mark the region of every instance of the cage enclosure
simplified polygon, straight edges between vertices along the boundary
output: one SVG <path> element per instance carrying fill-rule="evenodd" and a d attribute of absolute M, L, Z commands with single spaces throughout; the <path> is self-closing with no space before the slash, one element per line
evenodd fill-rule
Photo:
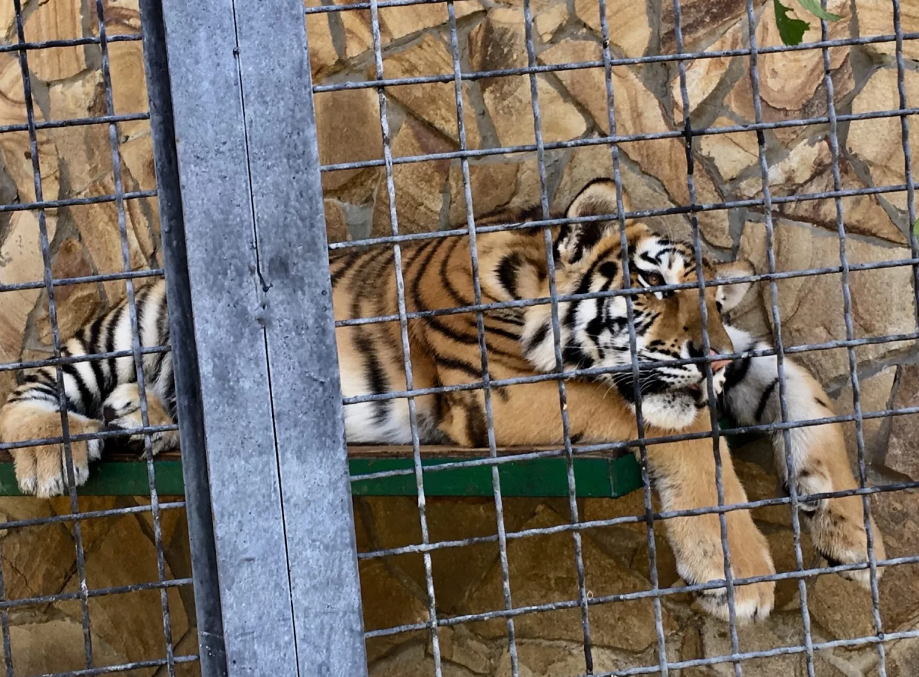
<path fill-rule="evenodd" d="M 919 104 L 919 5 L 897 0 L 454 0 L 275 0 L 259 3 L 165 0 L 10 0 L 0 8 L 0 396 L 0 626 L 6 675 L 314 675 L 579 677 L 583 675 L 915 675 L 919 669 L 919 452 L 919 251 L 912 150 Z M 695 402 L 693 425 L 661 425 L 662 401 Z M 673 461 L 704 500 L 679 503 L 666 472 Z M 706 547 L 716 573 L 700 578 L 688 550 Z M 662 374 L 697 373 L 689 387 L 662 387 Z M 613 435 L 609 411 L 626 412 L 630 433 Z M 685 343 L 675 357 L 647 357 L 677 337 Z M 759 569 L 745 564 L 759 540 L 768 551 Z M 679 301 L 682 320 L 654 328 Z M 729 280 L 712 272 L 745 261 Z"/>

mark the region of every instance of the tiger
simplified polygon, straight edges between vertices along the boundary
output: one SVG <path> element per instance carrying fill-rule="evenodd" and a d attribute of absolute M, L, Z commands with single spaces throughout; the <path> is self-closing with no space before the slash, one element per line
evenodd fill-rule
<path fill-rule="evenodd" d="M 729 606 L 719 514 L 684 514 L 718 504 L 712 434 L 713 412 L 730 414 L 740 425 L 774 424 L 782 421 L 776 356 L 743 354 L 771 348 L 725 320 L 749 289 L 753 268 L 745 262 L 719 263 L 696 257 L 692 246 L 668 239 L 640 220 L 624 223 L 627 256 L 623 259 L 615 182 L 599 178 L 587 184 L 564 210 L 564 225 L 549 229 L 525 225 L 539 216 L 539 211 L 484 217 L 479 225 L 519 220 L 520 228 L 484 229 L 475 239 L 479 284 L 476 288 L 470 237 L 440 237 L 401 243 L 401 271 L 404 305 L 400 307 L 393 247 L 353 247 L 331 255 L 329 266 L 347 443 L 408 444 L 414 429 L 421 443 L 475 447 L 610 443 L 638 439 L 641 414 L 648 472 L 663 513 L 679 513 L 663 520 L 680 576 L 687 585 L 710 584 L 695 595 L 703 610 L 728 620 Z M 833 565 L 865 563 L 868 543 L 860 496 L 821 498 L 810 495 L 856 489 L 839 423 L 771 433 L 779 480 L 796 489 L 817 552 Z M 61 368 L 69 435 L 120 430 L 129 445 L 143 447 L 141 400 L 133 357 L 121 356 L 88 361 L 65 361 Z M 735 618 L 741 623 L 768 617 L 774 603 L 774 566 L 767 543 L 747 508 L 725 511 L 732 578 L 767 577 L 734 587 Z M 0 411 L 0 440 L 15 443 L 63 436 L 56 368 L 49 365 L 27 374 Z M 68 475 L 60 444 L 12 449 L 19 489 L 46 498 L 69 490 Z M 132 350 L 131 312 L 124 302 L 79 331 L 60 351 L 65 358 Z M 177 418 L 171 354 L 149 351 L 141 357 L 149 426 L 168 428 Z M 833 417 L 831 402 L 817 380 L 800 364 L 785 357 L 784 368 L 788 421 Z M 136 323 L 142 348 L 169 344 L 165 283 L 161 279 L 136 292 Z M 74 482 L 82 486 L 110 437 L 71 442 Z M 743 504 L 748 500 L 723 440 L 719 438 L 724 504 Z M 168 429 L 149 435 L 152 453 L 179 446 L 176 431 Z M 870 573 L 864 566 L 841 573 L 867 587 Z M 885 557 L 882 537 L 872 522 L 876 559 Z M 602 294 L 625 287 L 626 262 L 632 294 Z M 403 330 L 407 336 L 411 381 L 406 378 Z M 565 371 L 563 407 L 557 373 Z M 707 327 L 709 354 L 704 354 L 703 326 Z M 388 318 L 378 322 L 348 322 L 367 317 Z M 794 471 L 785 465 L 787 441 Z M 413 410 L 404 394 L 416 391 Z M 699 291 L 697 271 L 703 272 L 704 292 Z M 715 400 L 710 402 L 706 361 Z M 687 432 L 680 441 L 663 439 Z M 483 311 L 476 303 L 498 305 Z"/>

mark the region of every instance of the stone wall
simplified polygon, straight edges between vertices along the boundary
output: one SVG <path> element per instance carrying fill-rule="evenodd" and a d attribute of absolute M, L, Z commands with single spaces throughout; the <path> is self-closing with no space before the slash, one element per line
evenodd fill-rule
<path fill-rule="evenodd" d="M 100 116 L 106 110 L 99 46 L 85 45 L 28 52 L 37 117 L 43 121 Z M 42 130 L 37 137 L 44 200 L 112 194 L 112 155 L 106 124 Z M 0 532 L 6 597 L 32 597 L 76 589 L 72 530 L 65 524 Z M 122 271 L 117 214 L 112 202 L 48 210 L 54 276 L 70 277 Z M 16 675 L 79 669 L 83 661 L 79 603 L 71 602 L 18 608 L 9 614 Z M 380 9 L 386 78 L 452 73 L 445 5 Z M 83 530 L 90 589 L 156 580 L 149 514 L 84 521 Z M 416 232 L 464 226 L 466 209 L 458 161 L 436 160 L 397 166 L 394 173 L 400 232 Z M 543 73 L 536 78 L 545 142 L 602 136 L 609 128 L 602 68 Z M 388 88 L 390 124 L 394 156 L 458 150 L 453 82 Z M 522 1 L 463 0 L 456 5 L 458 42 L 464 71 L 526 66 Z M 158 593 L 131 593 L 90 602 L 95 659 L 101 665 L 164 655 Z M 484 149 L 535 142 L 526 75 L 463 82 L 467 145 Z M 620 135 L 681 130 L 683 110 L 675 62 L 613 68 L 616 123 Z M 829 59 L 836 113 L 855 114 L 899 108 L 893 42 L 833 47 Z M 693 150 L 697 199 L 706 204 L 762 197 L 757 140 L 754 131 L 699 137 Z M 764 131 L 772 197 L 833 190 L 828 124 L 778 127 Z M 438 615 L 449 616 L 503 608 L 497 545 L 488 543 L 433 553 Z M 320 155 L 326 165 L 382 157 L 377 94 L 369 89 L 316 95 Z M 899 117 L 839 123 L 840 177 L 843 189 L 895 186 L 906 181 Z M 828 115 L 820 51 L 765 54 L 759 58 L 763 119 L 773 123 Z M 747 57 L 734 55 L 686 63 L 692 127 L 736 126 L 755 120 Z M 843 197 L 849 263 L 864 264 L 910 258 L 905 191 Z M 576 598 L 577 583 L 570 535 L 514 540 L 509 547 L 510 587 L 515 606 Z M 367 79 L 373 72 L 369 11 L 311 15 L 307 21 L 314 78 L 320 84 Z M 324 173 L 328 234 L 333 241 L 389 234 L 389 206 L 382 168 Z M 370 630 L 428 618 L 421 556 L 406 555 L 361 563 L 366 628 Z M 775 205 L 775 262 L 779 271 L 837 266 L 836 204 L 824 199 Z M 671 138 L 622 145 L 622 180 L 634 209 L 660 209 L 689 203 L 682 140 Z M 658 663 L 651 602 L 637 601 L 591 607 L 589 616 L 596 672 Z M 779 302 L 785 346 L 845 339 L 839 274 L 779 281 Z M 585 532 L 584 551 L 588 590 L 595 596 L 651 588 L 645 528 L 623 526 Z M 854 330 L 858 338 L 916 331 L 911 269 L 890 267 L 850 274 Z M 537 677 L 579 675 L 585 671 L 579 613 L 561 611 L 518 617 L 515 630 L 522 675 Z M 597 0 L 532 0 L 537 61 L 544 64 L 601 59 Z M 915 342 L 869 344 L 856 349 L 864 412 L 919 405 L 919 369 Z M 674 52 L 673 10 L 668 0 L 606 0 L 612 55 L 633 57 Z M 475 214 L 535 202 L 540 185 L 534 152 L 486 156 L 469 162 Z M 834 575 L 806 581 L 814 641 L 856 638 L 873 633 L 869 594 Z M 445 675 L 509 675 L 505 624 L 493 621 L 441 629 L 439 636 Z M 864 422 L 869 479 L 876 483 L 919 478 L 919 419 L 907 416 Z M 0 363 L 50 355 L 47 298 L 35 289 L 2 293 Z M 661 609 L 667 655 L 672 661 L 730 654 L 727 626 L 697 613 L 683 595 L 667 595 Z M 766 265 L 764 213 L 755 205 L 699 214 L 702 237 L 713 257 L 747 257 L 761 273 Z M 683 0 L 684 47 L 708 52 L 742 48 L 747 34 L 744 0 Z M 356 498 L 357 541 L 362 551 L 421 542 L 416 507 L 409 498 Z M 42 280 L 37 219 L 31 211 L 0 212 L 0 284 Z M 26 39 L 36 42 L 98 34 L 93 3 L 88 0 L 24 1 Z M 602 146 L 546 151 L 547 186 L 552 207 L 560 208 L 591 178 L 611 175 L 610 150 Z M 432 541 L 497 533 L 491 500 L 435 499 L 427 504 Z M 919 554 L 919 505 L 913 492 L 876 495 L 871 502 L 892 558 Z M 777 610 L 768 622 L 738 632 L 742 652 L 801 644 L 803 624 L 797 584 L 779 583 Z M 368 641 L 372 674 L 390 677 L 434 674 L 429 637 L 410 634 Z M 919 587 L 915 564 L 890 568 L 880 583 L 880 613 L 886 633 L 919 628 Z M 122 282 L 61 286 L 55 292 L 64 337 L 124 297 Z M 34 201 L 31 150 L 26 132 L 0 133 L 0 204 Z M 147 110 L 140 42 L 109 45 L 115 112 L 129 115 Z M 134 120 L 118 124 L 118 149 L 126 191 L 154 188 L 149 124 Z M 828 7 L 844 19 L 829 26 L 831 39 L 892 34 L 892 10 L 889 2 L 832 0 Z M 127 202 L 130 263 L 135 270 L 160 266 L 156 201 L 144 198 Z M 841 415 L 853 411 L 846 350 L 834 348 L 801 356 L 829 390 Z M 569 518 L 565 500 L 507 499 L 504 524 L 508 531 L 563 523 Z M 817 676 L 877 675 L 877 653 L 870 645 L 816 652 Z M 19 64 L 15 52 L 0 52 L 0 126 L 26 122 Z M 755 514 L 782 571 L 796 568 L 788 508 L 768 508 Z M 740 452 L 738 465 L 752 499 L 775 495 L 761 443 Z M 188 576 L 187 536 L 180 511 L 164 514 L 168 575 Z M 178 654 L 195 651 L 192 596 L 184 589 L 168 596 Z M 761 285 L 741 307 L 736 321 L 764 337 L 772 333 L 768 286 Z M 578 509 L 586 520 L 643 513 L 639 492 L 617 501 L 581 500 Z M 803 657 L 797 654 L 744 662 L 744 675 L 807 674 Z M 135 32 L 140 28 L 135 0 L 105 0 L 108 34 Z M 10 520 L 68 511 L 67 502 L 0 499 L 0 512 Z M 919 640 L 887 644 L 887 675 L 912 676 L 919 658 Z M 919 106 L 919 42 L 904 43 L 906 105 Z M 780 45 L 771 2 L 756 1 L 758 45 Z M 659 585 L 678 584 L 671 552 L 657 539 Z M 0 42 L 15 42 L 12 3 L 0 3 Z M 680 238 L 691 233 L 686 217 L 656 218 L 655 226 Z M 683 670 L 684 677 L 733 674 L 730 663 Z M 917 4 L 901 3 L 904 32 L 919 31 Z M 142 503 L 139 499 L 83 499 L 86 510 Z M 0 400 L 14 387 L 14 374 L 0 370 Z M 803 535 L 804 565 L 820 565 Z M 914 148 L 919 123 L 907 117 Z M 854 424 L 846 431 L 854 459 Z M 813 26 L 804 41 L 820 39 Z"/>

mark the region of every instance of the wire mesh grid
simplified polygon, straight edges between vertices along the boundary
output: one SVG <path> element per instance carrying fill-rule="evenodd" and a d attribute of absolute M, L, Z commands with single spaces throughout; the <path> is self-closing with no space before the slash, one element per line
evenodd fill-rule
<path fill-rule="evenodd" d="M 526 66 L 469 70 L 458 36 L 458 2 L 374 1 L 345 4 L 307 4 L 309 39 L 323 39 L 311 16 L 339 22 L 343 13 L 368 13 L 370 36 L 365 38 L 373 59 L 364 72 L 332 75 L 312 87 L 317 100 L 328 93 L 372 89 L 377 93 L 383 157 L 327 162 L 321 167 L 326 179 L 342 172 L 383 168 L 389 233 L 374 230 L 371 237 L 330 243 L 332 256 L 376 246 L 392 251 L 399 312 L 337 320 L 338 329 L 395 322 L 399 324 L 406 389 L 346 396 L 344 406 L 406 399 L 410 416 L 413 467 L 352 476 L 352 481 L 413 475 L 416 485 L 420 543 L 384 548 L 371 546 L 357 554 L 362 562 L 421 555 L 427 619 L 391 627 L 377 627 L 365 633 L 367 641 L 425 631 L 436 676 L 446 671 L 441 630 L 498 619 L 506 626 L 507 660 L 502 669 L 515 677 L 521 674 L 516 624 L 530 615 L 565 610 L 579 611 L 583 653 L 580 674 L 625 675 L 662 673 L 727 663 L 740 676 L 749 660 L 803 654 L 805 675 L 819 674 L 818 652 L 840 647 L 876 647 L 877 674 L 888 675 L 885 643 L 919 636 L 915 629 L 893 632 L 882 624 L 878 584 L 880 569 L 919 562 L 919 553 L 879 560 L 874 553 L 870 497 L 919 488 L 917 481 L 868 482 L 865 423 L 918 413 L 913 406 L 863 411 L 856 353 L 859 347 L 919 339 L 916 329 L 896 334 L 858 337 L 852 315 L 851 272 L 911 267 L 912 290 L 903 294 L 917 306 L 919 257 L 915 232 L 908 230 L 909 257 L 865 263 L 848 261 L 845 200 L 864 195 L 905 194 L 908 225 L 916 220 L 908 117 L 918 111 L 909 107 L 904 86 L 904 43 L 919 36 L 902 30 L 900 2 L 893 0 L 890 29 L 881 35 L 830 39 L 827 21 L 820 20 L 820 38 L 804 44 L 757 47 L 761 4 L 748 0 L 744 3 L 742 46 L 691 52 L 684 48 L 680 0 L 664 0 L 659 9 L 673 20 L 673 52 L 622 57 L 611 49 L 606 1 L 598 0 L 600 59 L 538 64 L 532 2 L 517 3 L 525 32 Z M 775 348 L 733 353 L 729 358 L 776 357 L 781 422 L 719 430 L 714 409 L 710 409 L 712 432 L 646 438 L 638 386 L 640 367 L 638 360 L 632 302 L 636 295 L 698 287 L 703 325 L 703 355 L 709 355 L 710 340 L 705 319 L 703 256 L 700 214 L 749 207 L 762 212 L 767 269 L 732 282 L 758 282 L 768 288 L 767 307 Z M 549 296 L 483 304 L 476 237 L 486 233 L 542 227 L 547 251 L 552 252 L 552 227 L 616 218 L 620 225 L 624 287 L 601 292 L 558 294 L 552 257 L 547 255 Z M 825 494 L 799 495 L 792 481 L 786 497 L 725 504 L 719 436 L 763 432 L 784 439 L 785 465 L 794 473 L 789 432 L 830 423 L 854 423 L 859 488 Z M 563 369 L 559 303 L 618 296 L 626 300 L 632 364 L 618 368 Z M 483 391 L 488 445 L 487 456 L 423 466 L 415 398 L 464 391 Z M 407 310 L 402 246 L 445 238 L 469 238 L 474 302 L 457 308 Z M 693 510 L 657 512 L 653 506 L 646 451 L 650 445 L 711 436 L 716 467 L 717 505 Z M 630 289 L 625 220 L 684 215 L 690 224 L 699 282 Z M 481 364 L 479 378 L 463 384 L 414 388 L 409 322 L 452 315 L 473 312 Z M 566 382 L 612 372 L 632 374 L 639 434 L 635 440 L 573 445 L 568 422 Z M 555 368 L 548 373 L 497 380 L 490 374 L 484 313 L 536 305 L 550 306 Z M 496 524 L 493 535 L 431 540 L 424 480 L 432 474 L 473 467 L 490 467 Z M 564 443 L 556 448 L 513 453 L 496 450 L 492 397 L 496 388 L 548 381 L 557 383 Z M 547 152 L 596 146 L 609 149 L 618 203 L 614 213 L 580 218 L 558 218 L 550 210 Z M 667 519 L 708 514 L 719 515 L 726 579 L 674 588 L 659 585 L 655 532 Z M 547 527 L 510 529 L 506 520 L 499 467 L 549 457 L 566 459 L 569 522 Z M 726 517 L 732 511 L 782 505 L 790 507 L 794 561 L 789 571 L 743 579 L 732 577 Z M 806 566 L 799 509 L 807 501 L 861 495 L 869 546 L 867 563 Z M 573 540 L 578 595 L 559 601 L 515 606 L 509 570 L 508 543 L 567 533 Z M 401 232 L 395 174 L 399 167 L 434 161 L 458 162 L 463 226 L 446 225 L 436 232 Z M 646 527 L 650 588 L 621 594 L 594 595 L 587 586 L 581 537 L 595 529 L 640 523 Z M 643 514 L 587 520 L 580 512 L 573 462 L 580 454 L 636 452 L 642 461 Z M 539 76 L 602 68 L 604 76 L 606 125 L 601 133 L 546 142 L 541 118 Z M 465 83 L 526 76 L 533 127 L 533 143 L 470 147 Z M 687 203 L 627 210 L 622 196 L 621 146 L 678 138 L 685 145 Z M 446 5 L 444 32 L 453 72 L 424 73 L 424 63 L 406 77 L 386 77 L 384 59 L 399 50 L 381 38 L 381 13 L 389 8 Z M 450 615 L 439 608 L 431 555 L 488 543 L 497 545 L 502 608 Z M 400 87 L 453 83 L 455 149 L 393 154 L 390 102 Z M 846 351 L 852 413 L 808 420 L 789 417 L 784 357 L 838 349 Z M 838 113 L 833 70 L 834 48 L 890 43 L 898 75 L 897 107 L 886 110 Z M 840 170 L 840 124 L 899 118 L 906 181 L 892 185 L 845 187 Z M 724 588 L 728 602 L 729 653 L 681 660 L 668 645 L 661 601 L 677 594 Z M 539 207 L 533 219 L 476 224 L 475 194 L 469 162 L 516 155 L 535 156 L 538 192 L 530 197 Z M 822 574 L 859 570 L 869 571 L 873 631 L 845 639 L 814 641 L 806 582 Z M 832 221 L 839 243 L 839 265 L 779 272 L 776 267 L 774 213 L 783 206 L 832 200 Z M 839 275 L 846 337 L 785 347 L 778 282 L 799 279 L 804 283 L 824 275 Z M 752 121 L 696 127 L 692 121 L 686 66 L 700 60 L 745 57 L 744 74 L 752 91 Z M 651 662 L 612 669 L 595 667 L 590 608 L 644 599 L 653 603 L 655 657 Z M 751 650 L 739 640 L 734 599 L 737 588 L 763 581 L 795 581 L 802 631 L 784 645 Z M 739 132 L 753 133 L 759 196 L 708 203 L 697 195 L 693 163 L 700 140 Z M 614 68 L 668 66 L 676 79 L 673 129 L 617 134 Z M 824 101 L 814 108 L 822 114 L 769 120 L 763 115 L 761 55 L 792 55 L 804 51 L 820 52 Z M 774 196 L 766 131 L 825 128 L 831 155 L 831 186 L 824 190 L 801 190 Z M 715 402 L 711 358 L 701 357 L 666 364 L 697 363 L 704 368 L 710 402 Z M 353 27 L 345 26 L 345 41 L 361 38 Z"/>
<path fill-rule="evenodd" d="M 118 111 L 115 102 L 125 105 L 124 89 L 138 85 L 122 80 L 113 85 L 114 60 L 123 65 L 123 54 L 112 55 L 121 46 L 137 46 L 151 40 L 151 30 L 140 31 L 140 14 L 99 0 L 46 11 L 76 12 L 88 25 L 87 33 L 67 35 L 61 18 L 54 39 L 48 39 L 48 16 L 41 17 L 37 4 L 14 0 L 10 8 L 10 41 L 0 45 L 9 124 L 0 125 L 0 146 L 20 149 L 28 164 L 32 192 L 22 190 L 0 205 L 7 243 L 37 243 L 38 253 L 22 246 L 22 257 L 39 255 L 44 279 L 34 280 L 12 272 L 0 285 L 4 314 L 19 322 L 14 295 L 35 292 L 47 317 L 49 358 L 5 361 L 0 367 L 3 374 L 44 367 L 54 368 L 60 432 L 37 439 L 0 442 L 0 451 L 8 464 L 10 452 L 40 445 L 61 445 L 66 496 L 50 510 L 24 509 L 22 518 L 9 518 L 0 525 L 4 537 L 19 533 L 34 549 L 32 558 L 54 557 L 63 530 L 70 534 L 75 552 L 74 568 L 61 583 L 37 570 L 20 572 L 21 558 L 6 556 L 0 575 L 0 625 L 6 676 L 36 674 L 35 667 L 56 666 L 55 675 L 93 675 L 115 673 L 175 675 L 198 669 L 194 628 L 179 651 L 177 647 L 194 622 L 191 571 L 170 555 L 188 549 L 184 500 L 159 495 L 150 434 L 177 430 L 175 425 L 150 426 L 143 364 L 151 355 L 162 365 L 170 347 L 142 344 L 136 292 L 163 276 L 159 243 L 138 256 L 139 220 L 159 237 L 157 217 L 149 211 L 157 187 L 131 179 L 136 189 L 126 187 L 125 142 L 149 134 L 151 116 L 147 110 Z M 119 437 L 118 430 L 74 434 L 68 412 L 73 410 L 64 388 L 64 377 L 80 380 L 81 363 L 101 375 L 100 362 L 112 373 L 117 358 L 131 358 L 140 396 L 143 442 L 149 498 L 100 500 L 77 496 L 74 460 L 76 443 Z M 65 349 L 65 342 L 77 327 L 68 327 L 60 313 L 80 290 L 90 289 L 97 298 L 102 283 L 113 306 L 121 300 L 130 318 L 130 348 L 83 355 Z M 97 82 L 91 116 L 53 119 L 69 107 L 49 96 L 48 83 L 36 74 L 56 59 L 67 69 L 80 63 Z M 87 275 L 84 267 L 63 264 L 62 233 L 67 225 L 95 222 L 113 250 L 109 261 L 98 261 Z M 79 170 L 88 161 L 65 136 L 72 129 L 87 130 L 108 170 L 84 190 L 77 185 L 64 186 L 50 166 L 60 160 Z M 136 570 L 109 572 L 90 556 L 100 548 L 98 538 L 109 529 L 132 534 L 130 525 L 149 530 L 150 551 L 133 539 L 121 545 L 137 551 L 119 551 L 110 567 L 132 562 Z M 82 638 L 81 659 L 73 664 L 73 638 L 61 624 L 43 641 L 31 639 L 22 622 L 41 622 L 42 612 L 79 621 Z M 113 650 L 111 632 L 125 632 L 118 624 L 136 625 L 124 635 L 128 643 Z M 30 215 L 23 228 L 12 232 L 16 214 Z M 159 620 L 151 631 L 136 627 L 149 622 L 151 608 Z M 118 216 L 108 220 L 109 213 L 80 211 L 95 207 L 110 209 Z M 24 506 L 33 499 L 8 499 Z M 59 158 L 48 147 L 57 141 Z M 4 345 L 5 355 L 20 351 Z M 168 541 L 183 541 L 176 550 Z M 144 67 L 138 52 L 136 66 Z M 125 617 L 117 609 L 131 609 Z"/>

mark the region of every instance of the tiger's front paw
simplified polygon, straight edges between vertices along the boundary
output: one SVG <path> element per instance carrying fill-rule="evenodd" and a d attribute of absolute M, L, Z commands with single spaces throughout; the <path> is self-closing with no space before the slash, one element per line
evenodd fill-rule
<path fill-rule="evenodd" d="M 818 553 L 825 558 L 830 566 L 867 562 L 867 535 L 865 527 L 862 498 L 857 495 L 823 501 L 821 506 L 816 510 L 810 520 L 811 536 Z M 860 569 L 838 572 L 846 579 L 855 581 L 866 588 L 870 588 L 870 570 L 866 567 Z M 875 561 L 887 558 L 882 536 L 872 517 L 871 523 Z M 884 568 L 878 568 L 876 577 L 881 578 Z"/>
<path fill-rule="evenodd" d="M 103 407 L 103 416 L 107 431 L 127 431 L 143 429 L 143 421 L 140 392 L 136 383 L 119 385 L 106 400 Z M 171 425 L 175 423 L 166 411 L 158 397 L 151 391 L 146 391 L 146 400 L 148 421 L 151 426 L 160 426 Z M 144 452 L 146 447 L 146 436 L 143 432 L 127 436 L 114 436 L 109 438 L 110 449 L 140 454 Z M 178 433 L 174 431 L 158 431 L 149 433 L 153 455 L 178 446 Z"/>
<path fill-rule="evenodd" d="M 63 445 L 47 445 L 39 447 L 18 449 L 12 452 L 17 483 L 22 494 L 45 498 L 66 494 L 70 486 L 66 452 Z M 86 483 L 89 477 L 89 463 L 101 457 L 102 440 L 89 440 L 70 442 L 71 457 L 73 465 L 73 485 L 79 487 Z M 96 432 L 86 428 L 83 432 Z"/>
<path fill-rule="evenodd" d="M 769 616 L 774 604 L 774 581 L 739 584 L 738 580 L 770 575 L 775 571 L 766 539 L 752 521 L 748 511 L 734 511 L 727 513 L 728 531 L 728 543 L 731 559 L 731 572 L 734 583 L 734 609 L 738 623 L 763 620 Z M 694 538 L 690 535 L 689 544 L 678 557 L 677 563 L 678 571 L 688 584 L 700 584 L 718 581 L 724 582 L 723 586 L 703 590 L 697 595 L 698 602 L 708 613 L 723 620 L 729 620 L 729 603 L 725 575 L 724 558 L 720 534 L 720 525 L 717 519 L 708 519 L 704 529 L 698 529 Z"/>

